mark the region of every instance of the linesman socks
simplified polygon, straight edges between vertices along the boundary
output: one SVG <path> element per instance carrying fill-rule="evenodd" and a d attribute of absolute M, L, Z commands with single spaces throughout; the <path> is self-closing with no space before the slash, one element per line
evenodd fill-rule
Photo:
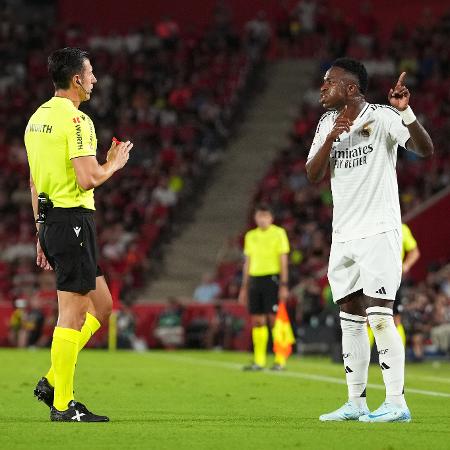
<path fill-rule="evenodd" d="M 254 351 L 254 363 L 262 367 L 266 366 L 266 357 L 267 347 L 269 332 L 267 326 L 262 326 L 258 327 L 253 327 L 252 332 L 252 336 Z"/>

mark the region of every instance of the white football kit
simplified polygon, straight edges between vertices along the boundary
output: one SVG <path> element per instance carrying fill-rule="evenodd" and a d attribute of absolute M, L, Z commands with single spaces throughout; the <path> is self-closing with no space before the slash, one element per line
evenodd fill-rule
<path fill-rule="evenodd" d="M 407 128 L 403 123 L 397 110 L 393 107 L 366 103 L 351 127 L 349 133 L 343 132 L 333 144 L 330 156 L 331 184 L 333 199 L 333 231 L 328 276 L 333 296 L 335 302 L 349 294 L 362 289 L 367 296 L 393 300 L 401 280 L 401 219 L 396 172 L 397 145 L 405 146 L 410 136 Z M 318 152 L 334 125 L 338 112 L 330 111 L 321 116 L 308 157 L 308 161 Z"/>

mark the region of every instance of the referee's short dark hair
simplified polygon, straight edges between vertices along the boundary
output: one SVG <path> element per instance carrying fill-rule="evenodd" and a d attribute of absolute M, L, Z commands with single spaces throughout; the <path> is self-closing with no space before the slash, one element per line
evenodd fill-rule
<path fill-rule="evenodd" d="M 56 89 L 69 89 L 71 78 L 76 74 L 82 72 L 84 60 L 88 58 L 88 52 L 77 48 L 66 47 L 55 51 L 48 57 L 48 70 Z"/>
<path fill-rule="evenodd" d="M 364 65 L 360 62 L 351 58 L 343 57 L 335 60 L 331 65 L 333 67 L 339 67 L 352 74 L 358 79 L 360 93 L 364 94 L 367 92 L 368 82 L 368 76 L 367 71 Z"/>
<path fill-rule="evenodd" d="M 254 212 L 255 213 L 259 211 L 266 212 L 270 213 L 273 217 L 274 215 L 274 213 L 271 207 L 266 203 L 259 203 L 255 205 Z"/>

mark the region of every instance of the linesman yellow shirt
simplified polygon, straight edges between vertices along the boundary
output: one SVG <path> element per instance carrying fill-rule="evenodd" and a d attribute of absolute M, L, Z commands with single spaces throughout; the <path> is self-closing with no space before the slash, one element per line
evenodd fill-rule
<path fill-rule="evenodd" d="M 410 228 L 405 224 L 402 224 L 402 251 L 401 258 L 403 262 L 406 253 L 411 251 L 417 248 L 417 243 L 411 232 Z"/>
<path fill-rule="evenodd" d="M 244 249 L 244 254 L 250 258 L 249 273 L 250 276 L 262 276 L 279 274 L 281 269 L 280 255 L 284 254 L 288 254 L 290 250 L 288 238 L 284 229 L 275 225 L 271 225 L 265 230 L 258 228 L 253 229 L 247 232 L 245 236 Z"/>
<path fill-rule="evenodd" d="M 63 208 L 80 207 L 94 210 L 94 190 L 84 190 L 77 184 L 75 171 L 71 159 L 86 156 L 96 156 L 97 140 L 94 126 L 92 120 L 84 113 L 77 109 L 69 99 L 54 96 L 52 99 L 41 105 L 31 117 L 25 131 L 25 143 L 31 175 L 38 193 L 45 192 L 52 201 L 54 206 Z"/>

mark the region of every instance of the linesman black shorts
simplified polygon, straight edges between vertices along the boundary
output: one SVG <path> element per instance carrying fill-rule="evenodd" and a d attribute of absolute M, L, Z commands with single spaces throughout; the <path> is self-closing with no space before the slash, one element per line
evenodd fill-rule
<path fill-rule="evenodd" d="M 39 238 L 42 249 L 49 263 L 56 274 L 57 290 L 84 294 L 96 288 L 96 277 L 102 275 L 101 269 L 97 266 L 98 254 L 94 216 L 94 211 L 78 207 L 76 208 L 54 208 L 50 209 L 45 223 L 40 227 Z"/>
<path fill-rule="evenodd" d="M 279 279 L 279 275 L 269 275 L 265 276 L 251 276 L 249 280 L 249 290 L 248 294 L 249 298 L 249 311 L 251 315 L 268 314 L 275 314 L 277 310 L 278 301 Z"/>

